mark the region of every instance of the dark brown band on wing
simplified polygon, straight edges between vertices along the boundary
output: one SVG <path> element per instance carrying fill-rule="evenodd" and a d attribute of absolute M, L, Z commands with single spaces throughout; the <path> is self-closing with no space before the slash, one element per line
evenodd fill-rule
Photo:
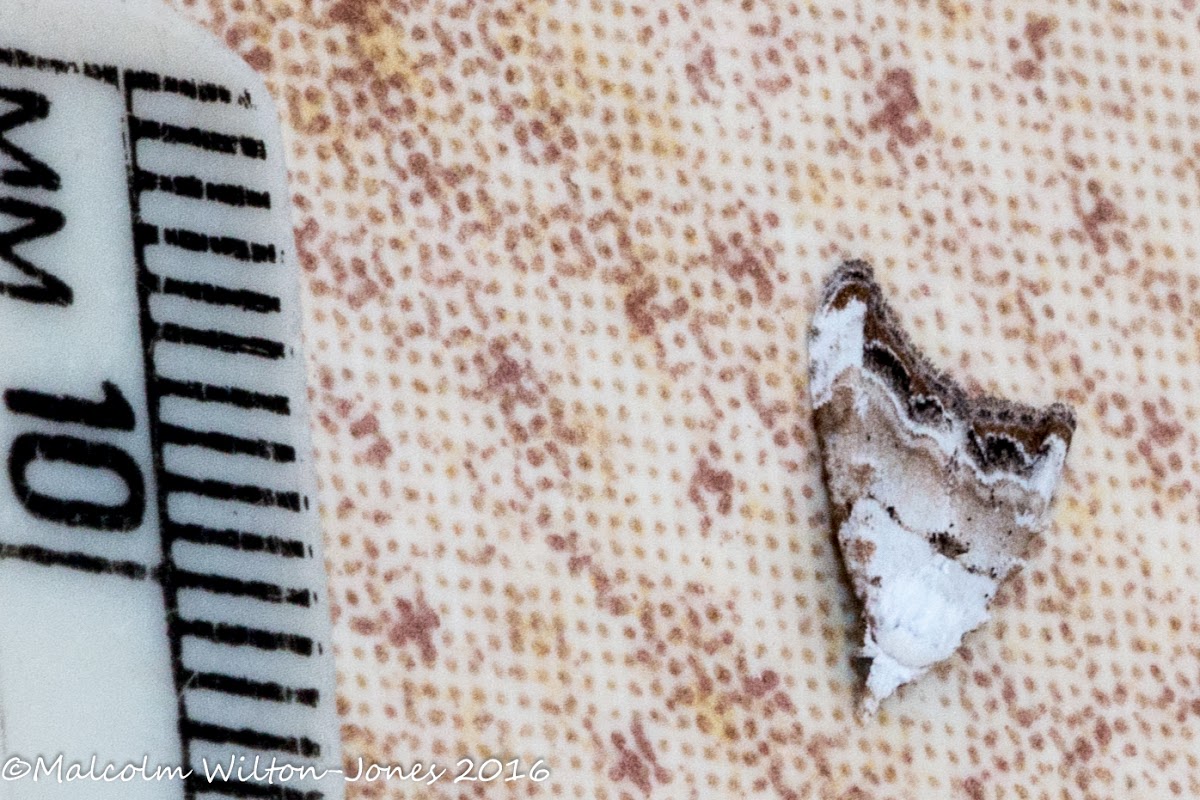
<path fill-rule="evenodd" d="M 954 380 L 931 365 L 910 340 L 883 296 L 870 265 L 862 261 L 847 261 L 827 280 L 822 303 L 827 309 L 838 310 L 858 299 L 865 307 L 863 365 L 887 382 L 902 399 L 910 419 L 919 424 L 936 425 L 953 416 L 965 422 L 969 429 L 967 452 L 983 471 L 1010 470 L 1026 476 L 1048 450 L 1050 438 L 1059 438 L 1068 447 L 1075 428 L 1075 414 L 1066 406 L 1058 402 L 1041 409 L 994 397 L 970 398 Z"/>

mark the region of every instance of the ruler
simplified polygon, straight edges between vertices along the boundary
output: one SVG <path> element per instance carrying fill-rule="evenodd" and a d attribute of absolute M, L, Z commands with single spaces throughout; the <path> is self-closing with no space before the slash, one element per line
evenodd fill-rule
<path fill-rule="evenodd" d="M 240 797 L 294 800 L 341 797 L 342 777 L 319 772 L 340 766 L 327 605 L 306 418 L 297 270 L 277 117 L 262 84 L 245 64 L 164 7 L 149 0 L 5 0 L 0 5 L 0 489 L 0 746 L 7 763 L 0 798 L 152 798 Z"/>

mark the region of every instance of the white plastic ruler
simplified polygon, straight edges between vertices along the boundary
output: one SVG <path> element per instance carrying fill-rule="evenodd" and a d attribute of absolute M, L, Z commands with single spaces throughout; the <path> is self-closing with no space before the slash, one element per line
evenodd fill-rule
<path fill-rule="evenodd" d="M 271 765 L 339 767 L 328 615 L 309 455 L 303 363 L 299 353 L 298 276 L 277 118 L 262 84 L 244 62 L 153 0 L 0 0 L 0 746 L 7 764 L 0 798 L 157 798 L 228 797 L 330 800 L 341 796 L 341 776 L 313 779 L 314 772 L 262 772 Z M 101 780 L 100 770 L 145 764 L 150 774 L 134 780 Z M 19 776 L 21 761 L 51 774 Z M 72 763 L 94 772 L 64 781 Z"/>

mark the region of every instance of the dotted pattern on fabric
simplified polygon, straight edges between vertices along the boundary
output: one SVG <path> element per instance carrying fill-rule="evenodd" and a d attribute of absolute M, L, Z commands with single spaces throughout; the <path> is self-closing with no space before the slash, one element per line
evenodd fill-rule
<path fill-rule="evenodd" d="M 267 76 L 284 120 L 303 273 L 307 346 L 346 759 L 403 764 L 495 756 L 550 765 L 545 783 L 348 785 L 349 797 L 802 798 L 1159 798 L 1200 796 L 1200 440 L 1200 276 L 1195 219 L 1200 208 L 1200 18 L 1195 0 L 839 3 L 590 1 L 175 0 Z M 1064 400 L 1080 419 L 1049 532 L 957 655 L 886 703 L 874 721 L 855 720 L 854 607 L 833 542 L 808 401 L 806 332 L 822 279 L 844 258 L 868 258 L 915 344 L 967 386 L 1037 405 Z"/>

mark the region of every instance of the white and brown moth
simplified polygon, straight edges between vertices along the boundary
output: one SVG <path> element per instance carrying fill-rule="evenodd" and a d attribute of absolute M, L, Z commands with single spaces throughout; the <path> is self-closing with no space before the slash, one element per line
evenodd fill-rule
<path fill-rule="evenodd" d="M 862 658 L 868 674 L 862 707 L 869 715 L 892 693 L 952 654 L 966 634 L 988 620 L 988 605 L 1001 581 L 1020 564 L 1030 541 L 1043 529 L 1075 425 L 1073 411 L 1059 403 L 1038 409 L 991 397 L 974 398 L 929 364 L 901 328 L 866 263 L 855 261 L 844 263 L 828 280 L 810 331 L 810 390 L 837 540 L 863 616 Z"/>

